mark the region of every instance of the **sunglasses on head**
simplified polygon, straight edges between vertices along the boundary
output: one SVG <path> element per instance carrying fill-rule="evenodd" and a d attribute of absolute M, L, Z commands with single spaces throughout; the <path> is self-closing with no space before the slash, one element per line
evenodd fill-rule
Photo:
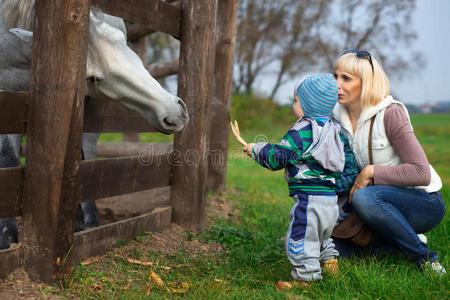
<path fill-rule="evenodd" d="M 352 50 L 347 50 L 342 54 L 355 53 L 358 58 L 366 58 L 368 59 L 372 69 L 372 73 L 374 72 L 374 68 L 372 60 L 372 56 L 370 52 L 363 50 L 354 49 Z"/>

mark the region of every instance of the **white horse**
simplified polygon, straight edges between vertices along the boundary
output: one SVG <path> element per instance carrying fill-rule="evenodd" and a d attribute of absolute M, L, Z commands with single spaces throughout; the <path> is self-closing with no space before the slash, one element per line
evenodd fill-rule
<path fill-rule="evenodd" d="M 153 127 L 159 131 L 167 134 L 177 132 L 184 128 L 189 119 L 185 103 L 178 97 L 169 93 L 149 74 L 139 57 L 127 46 L 126 31 L 125 25 L 122 19 L 107 15 L 97 10 L 91 10 L 90 15 L 86 77 L 87 95 L 95 99 L 110 101 L 117 101 L 126 107 L 136 111 Z M 33 34 L 34 8 L 34 0 L 0 0 L 0 90 L 28 91 L 31 65 L 31 50 Z M 0 167 L 11 167 L 20 165 L 20 147 L 21 135 L 0 135 Z M 10 243 L 17 240 L 17 231 L 14 218 L 0 219 L 0 249 L 8 248 Z M 86 159 L 93 159 L 96 155 L 95 143 L 97 134 L 83 134 L 83 151 Z M 98 218 L 95 214 L 90 216 L 94 218 L 93 223 L 98 223 Z M 95 204 L 91 203 L 86 205 L 96 211 Z M 84 219 L 85 224 L 93 221 Z"/>
<path fill-rule="evenodd" d="M 125 24 L 122 19 L 104 14 L 98 11 L 91 11 L 90 18 L 87 67 L 86 65 L 87 93 L 92 98 L 117 101 L 129 108 L 136 111 L 156 129 L 165 133 L 172 133 L 180 131 L 188 122 L 188 114 L 184 102 L 176 96 L 169 93 L 149 74 L 139 57 L 127 45 Z M 34 0 L 0 0 L 0 16 L 4 24 L 4 30 L 0 38 L 1 44 L 5 43 L 18 45 L 20 51 L 16 55 L 17 49 L 1 47 L 0 57 L 6 57 L 8 61 L 4 61 L 4 66 L 0 65 L 4 80 L 0 84 L 0 88 L 7 88 L 11 90 L 28 89 L 31 38 L 34 12 Z M 17 68 L 21 70 L 19 79 L 16 74 Z"/>

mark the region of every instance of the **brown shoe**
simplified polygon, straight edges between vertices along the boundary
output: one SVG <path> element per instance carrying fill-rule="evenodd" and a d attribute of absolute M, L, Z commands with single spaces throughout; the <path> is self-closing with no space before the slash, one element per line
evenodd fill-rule
<path fill-rule="evenodd" d="M 309 287 L 310 285 L 309 283 L 301 281 L 278 281 L 275 286 L 275 289 L 281 291 L 290 289 L 294 287 Z"/>
<path fill-rule="evenodd" d="M 327 273 L 335 275 L 339 273 L 338 264 L 338 260 L 336 259 L 333 259 L 326 261 L 322 263 L 323 272 L 324 271 Z"/>

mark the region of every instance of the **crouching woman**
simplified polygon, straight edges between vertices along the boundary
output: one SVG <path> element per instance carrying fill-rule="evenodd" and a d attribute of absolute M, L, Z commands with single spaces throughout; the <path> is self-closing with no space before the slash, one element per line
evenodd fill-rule
<path fill-rule="evenodd" d="M 427 232 L 439 224 L 445 213 L 445 208 L 440 190 L 442 186 L 440 177 L 428 163 L 425 153 L 414 134 L 407 111 L 404 105 L 389 95 L 389 81 L 381 65 L 373 55 L 367 51 L 353 50 L 340 56 L 334 64 L 334 71 L 338 86 L 338 102 L 332 115 L 340 124 L 352 147 L 356 160 L 361 171 L 350 191 L 349 199 L 357 215 L 375 232 L 378 242 L 369 247 L 381 247 L 390 251 L 400 250 L 406 258 L 414 262 L 420 267 L 427 267 L 438 273 L 445 274 L 445 269 L 438 263 L 438 254 L 428 248 L 427 244 L 421 241 L 417 234 Z M 342 257 L 360 252 L 360 248 L 343 240 L 335 239 L 336 247 Z"/>

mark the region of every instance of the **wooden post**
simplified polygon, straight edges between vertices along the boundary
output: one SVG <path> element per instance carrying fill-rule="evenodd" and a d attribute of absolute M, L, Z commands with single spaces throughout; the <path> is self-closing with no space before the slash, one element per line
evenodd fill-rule
<path fill-rule="evenodd" d="M 147 37 L 145 36 L 140 38 L 136 41 L 129 41 L 131 47 L 138 55 L 141 59 L 145 67 L 147 65 L 146 58 L 146 53 Z"/>
<path fill-rule="evenodd" d="M 217 27 L 215 57 L 215 83 L 212 111 L 210 142 L 208 178 L 208 189 L 217 192 L 224 192 L 226 185 L 226 178 L 228 147 L 230 127 L 229 125 L 231 108 L 234 57 L 238 0 L 218 0 Z"/>
<path fill-rule="evenodd" d="M 182 20 L 180 60 L 178 94 L 186 103 L 189 111 L 190 119 L 189 123 L 180 133 L 175 135 L 173 159 L 173 174 L 171 192 L 171 199 L 173 210 L 172 218 L 174 222 L 200 228 L 203 224 L 205 205 L 205 198 L 207 186 L 207 150 L 209 146 L 209 120 L 211 112 L 209 108 L 213 91 L 212 87 L 214 75 L 215 35 L 215 22 L 216 0 L 184 0 L 182 4 Z"/>
<path fill-rule="evenodd" d="M 75 206 L 80 196 L 79 170 L 80 166 L 83 105 L 85 90 L 85 79 L 89 14 L 89 0 L 40 0 L 35 3 L 36 16 L 34 30 L 33 55 L 30 84 L 30 98 L 27 135 L 27 159 L 25 169 L 23 208 L 23 257 L 24 267 L 32 279 L 47 282 L 62 280 L 71 271 L 70 256 L 73 237 L 73 221 L 75 213 Z"/>

